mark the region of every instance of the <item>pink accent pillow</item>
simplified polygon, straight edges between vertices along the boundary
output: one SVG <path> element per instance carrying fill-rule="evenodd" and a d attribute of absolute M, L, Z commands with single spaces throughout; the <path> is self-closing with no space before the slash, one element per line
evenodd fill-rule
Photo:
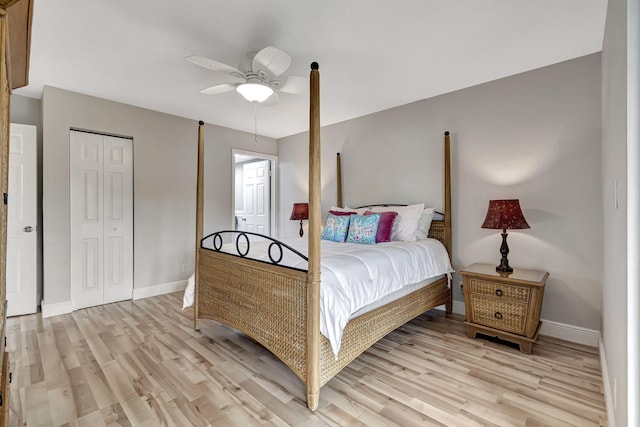
<path fill-rule="evenodd" d="M 353 214 L 357 214 L 358 213 L 354 212 L 338 211 L 330 210 L 329 213 L 332 214 L 336 216 L 349 216 Z"/>
<path fill-rule="evenodd" d="M 376 237 L 376 242 L 390 242 L 393 224 L 398 214 L 397 212 L 387 211 L 389 212 L 381 212 L 382 215 L 379 222 Z M 371 211 L 366 211 L 365 214 L 366 215 L 376 214 Z"/>

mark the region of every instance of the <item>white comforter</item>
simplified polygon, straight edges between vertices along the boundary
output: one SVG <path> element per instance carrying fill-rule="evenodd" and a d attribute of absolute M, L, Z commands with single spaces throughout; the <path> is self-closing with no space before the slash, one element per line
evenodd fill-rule
<path fill-rule="evenodd" d="M 413 242 L 395 241 L 373 245 L 343 243 L 321 240 L 321 333 L 329 339 L 333 352 L 337 356 L 340 346 L 343 331 L 351 316 L 361 308 L 407 285 L 417 283 L 433 277 L 453 272 L 445 247 L 434 238 Z M 269 261 L 266 251 L 268 245 L 264 242 L 252 242 L 251 257 Z M 286 251 L 282 264 L 307 270 L 307 262 Z M 286 244 L 303 253 L 307 253 L 307 238 L 286 240 Z M 185 306 L 193 304 L 193 280 L 190 280 L 184 298 Z M 275 249 L 274 257 L 278 255 Z"/>

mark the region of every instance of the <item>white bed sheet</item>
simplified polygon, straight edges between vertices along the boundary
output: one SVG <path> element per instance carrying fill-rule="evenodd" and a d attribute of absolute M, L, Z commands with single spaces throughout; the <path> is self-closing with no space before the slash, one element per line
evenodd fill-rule
<path fill-rule="evenodd" d="M 401 288 L 363 307 L 351 315 L 350 320 L 367 313 L 410 294 L 431 284 L 444 277 L 444 274 L 439 276 L 431 277 L 421 282 L 404 286 Z"/>
<path fill-rule="evenodd" d="M 343 243 L 321 240 L 321 333 L 330 341 L 333 353 L 338 356 L 343 331 L 350 318 L 361 309 L 405 287 L 453 272 L 445 246 L 435 238 L 412 242 L 395 241 L 373 245 Z M 252 242 L 250 257 L 270 262 L 267 254 L 268 242 Z M 307 262 L 286 250 L 281 264 L 307 270 Z M 286 240 L 283 242 L 306 255 L 308 244 L 306 238 Z M 190 279 L 184 298 L 185 306 L 193 305 L 194 281 Z M 231 253 L 235 253 L 235 244 L 223 246 Z"/>

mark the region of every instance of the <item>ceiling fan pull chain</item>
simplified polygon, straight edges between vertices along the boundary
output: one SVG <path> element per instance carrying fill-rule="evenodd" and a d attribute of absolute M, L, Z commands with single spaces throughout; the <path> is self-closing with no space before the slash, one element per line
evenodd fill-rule
<path fill-rule="evenodd" d="M 257 101 L 253 101 L 254 107 L 254 145 L 257 145 L 257 139 L 258 141 L 257 134 L 257 109 L 258 103 Z"/>

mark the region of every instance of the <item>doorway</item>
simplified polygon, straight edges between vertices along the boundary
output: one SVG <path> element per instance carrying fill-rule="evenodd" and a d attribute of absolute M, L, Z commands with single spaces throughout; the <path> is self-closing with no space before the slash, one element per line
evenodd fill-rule
<path fill-rule="evenodd" d="M 233 197 L 232 210 L 233 230 L 252 232 L 272 236 L 276 235 L 275 213 L 276 185 L 277 157 L 258 153 L 233 149 L 232 154 L 232 191 Z"/>

